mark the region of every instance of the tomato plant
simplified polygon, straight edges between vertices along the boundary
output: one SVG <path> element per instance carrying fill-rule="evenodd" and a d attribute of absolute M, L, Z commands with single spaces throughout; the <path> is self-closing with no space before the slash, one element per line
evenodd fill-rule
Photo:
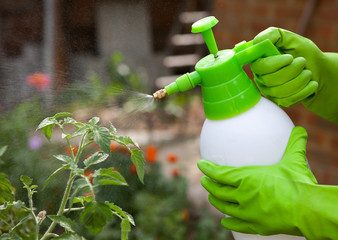
<path fill-rule="evenodd" d="M 109 128 L 99 125 L 99 117 L 94 117 L 85 124 L 77 121 L 70 117 L 71 113 L 58 113 L 51 117 L 44 118 L 36 130 L 42 130 L 47 139 L 51 140 L 54 128 L 58 126 L 61 131 L 61 136 L 67 143 L 68 155 L 58 154 L 53 157 L 60 162 L 60 167 L 49 176 L 42 189 L 46 187 L 55 176 L 64 171 L 69 171 L 68 180 L 57 213 L 51 215 L 44 210 L 38 211 L 33 204 L 33 197 L 37 192 L 38 186 L 33 184 L 33 178 L 23 175 L 19 178 L 27 191 L 28 205 L 22 201 L 14 199 L 14 191 L 9 182 L 6 175 L 2 174 L 0 179 L 0 220 L 6 223 L 5 233 L 0 236 L 0 240 L 9 239 L 27 239 L 44 240 L 52 238 L 59 239 L 84 239 L 78 229 L 79 224 L 83 225 L 94 234 L 99 233 L 108 222 L 115 216 L 121 220 L 121 240 L 127 240 L 131 227 L 135 224 L 132 216 L 110 201 L 97 201 L 96 195 L 100 186 L 111 185 L 128 186 L 125 179 L 115 168 L 100 168 L 99 165 L 107 160 L 110 154 L 112 142 L 120 145 L 130 153 L 130 158 L 135 167 L 139 179 L 143 184 L 145 159 L 139 146 L 129 136 L 117 136 L 116 128 L 111 124 Z M 98 145 L 101 150 L 83 157 L 84 149 L 94 144 Z M 79 210 L 80 214 L 78 222 L 68 217 L 67 213 Z M 42 233 L 40 227 L 44 221 L 49 221 L 49 227 Z M 30 232 L 21 227 L 28 222 L 34 231 Z M 61 234 L 54 231 L 57 224 L 65 231 Z M 72 125 L 73 132 L 66 131 L 66 125 Z M 79 140 L 77 146 L 71 143 L 74 138 Z M 9 222 L 6 218 L 9 213 L 13 216 Z"/>

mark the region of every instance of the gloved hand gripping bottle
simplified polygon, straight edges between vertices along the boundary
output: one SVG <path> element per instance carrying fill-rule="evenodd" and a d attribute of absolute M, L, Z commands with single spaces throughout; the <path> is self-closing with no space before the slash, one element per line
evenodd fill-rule
<path fill-rule="evenodd" d="M 233 166 L 235 167 L 253 165 L 272 165 L 278 163 L 282 158 L 294 125 L 286 113 L 271 101 L 261 96 L 257 88 L 242 69 L 243 65 L 250 63 L 259 58 L 280 54 L 277 49 L 269 39 L 253 45 L 252 41 L 248 42 L 244 41 L 236 45 L 234 49 L 218 51 L 217 46 L 211 28 L 217 24 L 218 20 L 214 17 L 208 17 L 195 22 L 192 26 L 192 33 L 201 32 L 205 40 L 211 54 L 200 60 L 195 66 L 195 71 L 181 76 L 174 82 L 153 94 L 155 99 L 194 88 L 197 85 L 201 85 L 203 103 L 206 119 L 203 126 L 200 139 L 200 150 L 202 159 L 206 159 L 221 165 Z M 240 240 L 267 239 L 271 240 L 306 239 L 302 237 L 284 235 L 262 236 L 233 232 L 235 239 Z"/>

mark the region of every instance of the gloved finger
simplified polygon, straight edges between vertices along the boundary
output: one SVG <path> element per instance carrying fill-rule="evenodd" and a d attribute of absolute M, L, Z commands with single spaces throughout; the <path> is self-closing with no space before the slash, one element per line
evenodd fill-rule
<path fill-rule="evenodd" d="M 199 169 L 207 176 L 216 181 L 222 184 L 236 187 L 240 185 L 242 176 L 241 175 L 240 171 L 241 167 L 237 167 L 221 166 L 219 165 L 207 160 L 199 160 L 197 164 Z"/>
<path fill-rule="evenodd" d="M 310 81 L 307 86 L 300 91 L 295 94 L 285 98 L 279 98 L 269 97 L 269 99 L 270 99 L 278 105 L 282 107 L 289 107 L 294 105 L 304 100 L 308 97 L 315 93 L 318 87 L 318 83 L 315 81 Z M 264 93 L 261 88 L 263 88 L 263 86 L 261 86 L 258 84 L 257 84 L 262 93 L 264 94 Z"/>
<path fill-rule="evenodd" d="M 238 203 L 236 199 L 236 188 L 227 185 L 223 185 L 210 179 L 209 177 L 205 176 L 204 175 L 201 179 L 201 185 L 211 194 L 217 198 L 221 200 L 234 203 Z"/>
<path fill-rule="evenodd" d="M 257 81 L 258 81 L 263 85 L 267 86 L 268 87 L 272 87 L 281 85 L 297 77 L 304 69 L 306 62 L 306 61 L 303 57 L 299 57 L 294 59 L 293 59 L 292 63 L 286 66 L 285 66 L 277 71 L 270 74 L 268 74 L 257 76 Z"/>
<path fill-rule="evenodd" d="M 264 95 L 271 97 L 285 98 L 295 94 L 305 88 L 311 80 L 312 78 L 312 72 L 309 70 L 305 69 L 295 78 L 281 85 L 273 87 L 266 87 L 261 84 L 261 90 Z"/>
<path fill-rule="evenodd" d="M 239 207 L 239 205 L 238 204 L 220 200 L 213 196 L 210 193 L 208 198 L 210 203 L 218 210 L 223 213 L 233 217 L 240 217 L 241 210 L 240 212 Z"/>
<path fill-rule="evenodd" d="M 250 64 L 251 69 L 253 73 L 260 75 L 272 73 L 292 63 L 293 59 L 292 55 L 288 54 L 283 54 L 281 55 L 271 56 L 263 58 L 259 58 L 259 59 Z"/>
<path fill-rule="evenodd" d="M 253 228 L 250 223 L 247 222 L 237 218 L 231 217 L 226 217 L 221 220 L 221 223 L 223 227 L 233 231 L 250 234 L 257 234 L 257 233 Z"/>
<path fill-rule="evenodd" d="M 274 27 L 270 27 L 266 29 L 258 34 L 253 40 L 253 44 L 256 44 L 263 41 L 267 39 L 270 39 L 273 44 L 277 44 L 276 43 L 281 41 L 281 37 L 282 35 L 279 29 L 279 28 Z"/>

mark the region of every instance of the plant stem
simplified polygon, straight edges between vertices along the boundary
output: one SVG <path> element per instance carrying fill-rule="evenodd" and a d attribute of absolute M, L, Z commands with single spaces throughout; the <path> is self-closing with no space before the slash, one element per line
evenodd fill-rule
<path fill-rule="evenodd" d="M 75 174 L 72 172 L 71 172 L 69 177 L 65 191 L 60 205 L 59 209 L 57 213 L 57 216 L 62 216 L 64 212 L 65 207 L 70 193 L 73 182 L 75 178 Z M 53 221 L 41 239 L 42 240 L 43 240 L 47 239 L 48 235 L 53 231 L 57 223 Z"/>
<path fill-rule="evenodd" d="M 77 211 L 79 211 L 85 209 L 84 207 L 80 207 L 76 208 L 70 208 L 64 209 L 64 212 Z"/>
<path fill-rule="evenodd" d="M 64 212 L 72 186 L 75 179 L 76 174 L 71 171 L 69 177 L 64 194 L 58 211 L 57 214 L 57 216 L 62 216 Z M 83 146 L 87 135 L 87 131 L 82 137 L 77 154 L 74 156 L 69 139 L 67 139 L 67 142 L 71 150 L 71 154 L 74 161 L 77 164 L 80 155 L 83 149 Z M 41 239 L 42 240 L 44 240 L 48 238 L 48 237 L 54 229 L 57 223 L 54 221 L 53 220 L 51 224 Z"/>

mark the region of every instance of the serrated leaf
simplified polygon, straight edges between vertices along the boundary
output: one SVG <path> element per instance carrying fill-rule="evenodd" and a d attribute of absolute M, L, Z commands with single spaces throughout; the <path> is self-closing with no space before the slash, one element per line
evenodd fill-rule
<path fill-rule="evenodd" d="M 46 118 L 38 125 L 37 129 L 41 129 L 47 126 L 56 124 L 57 122 L 58 121 L 54 118 L 52 117 L 48 117 Z"/>
<path fill-rule="evenodd" d="M 49 183 L 55 175 L 63 171 L 64 170 L 69 169 L 69 165 L 63 165 L 63 166 L 54 171 L 48 178 L 45 183 L 42 189 L 43 191 L 45 188 Z"/>
<path fill-rule="evenodd" d="M 85 169 L 95 164 L 101 163 L 102 162 L 106 160 L 109 156 L 110 155 L 105 153 L 99 152 L 97 152 L 91 155 L 91 156 L 84 160 L 84 163 L 86 167 Z"/>
<path fill-rule="evenodd" d="M 117 130 L 116 129 L 112 124 L 111 122 L 110 124 L 110 132 L 114 137 L 117 133 Z"/>
<path fill-rule="evenodd" d="M 25 175 L 22 175 L 20 178 L 21 182 L 25 184 L 26 186 L 30 186 L 32 183 L 33 179 Z"/>
<path fill-rule="evenodd" d="M 0 173 L 0 204 L 4 203 L 7 201 L 14 201 L 14 192 L 13 194 L 14 189 L 11 185 L 11 184 L 8 179 L 6 174 L 2 173 Z"/>
<path fill-rule="evenodd" d="M 100 185 L 128 185 L 124 177 L 118 172 L 112 168 L 108 168 L 110 169 L 100 169 L 95 171 L 94 174 L 94 178 L 93 182 L 95 188 L 96 187 Z"/>
<path fill-rule="evenodd" d="M 80 217 L 80 221 L 85 224 L 85 225 L 89 230 L 90 232 L 94 234 L 98 234 L 106 224 L 106 223 L 112 219 L 113 215 L 112 211 L 110 209 L 106 204 L 102 203 L 94 203 L 93 202 L 85 204 L 85 208 L 82 213 Z"/>
<path fill-rule="evenodd" d="M 77 229 L 76 223 L 70 219 L 64 216 L 62 216 L 50 215 L 46 217 L 50 218 L 53 221 L 60 225 L 62 227 L 66 230 L 70 232 L 76 232 L 76 227 Z"/>
<path fill-rule="evenodd" d="M 59 112 L 61 113 L 57 113 L 52 117 L 56 119 L 56 118 L 63 117 L 71 116 L 72 114 L 73 113 L 65 112 Z"/>
<path fill-rule="evenodd" d="M 65 233 L 55 238 L 52 239 L 63 240 L 81 240 L 85 239 L 83 238 L 77 234 L 73 233 Z"/>
<path fill-rule="evenodd" d="M 119 217 L 120 218 L 128 220 L 131 224 L 135 226 L 135 222 L 132 216 L 128 213 L 124 211 L 118 206 L 113 203 L 111 203 L 107 201 L 105 201 L 105 204 L 110 207 L 113 211 L 113 213 L 118 215 Z"/>
<path fill-rule="evenodd" d="M 43 132 L 47 139 L 50 140 L 52 135 L 52 132 L 54 127 L 58 122 L 55 118 L 51 117 L 47 117 L 40 123 L 37 129 L 42 129 Z"/>
<path fill-rule="evenodd" d="M 54 155 L 52 156 L 59 160 L 68 164 L 74 164 L 74 163 L 73 159 L 69 156 L 60 154 L 61 155 Z"/>
<path fill-rule="evenodd" d="M 7 145 L 5 146 L 1 146 L 0 149 L 0 157 L 3 156 L 3 155 L 6 151 L 8 147 Z"/>
<path fill-rule="evenodd" d="M 98 117 L 94 117 L 88 121 L 88 124 L 93 126 L 97 124 L 100 120 L 100 118 Z"/>
<path fill-rule="evenodd" d="M 77 124 L 77 121 L 70 117 L 68 117 L 64 119 L 63 122 L 65 124 L 75 124 L 73 125 Z"/>
<path fill-rule="evenodd" d="M 80 127 L 79 126 L 78 130 L 71 135 L 72 138 L 83 135 L 85 132 L 89 130 L 89 126 L 88 125 L 84 125 Z"/>
<path fill-rule="evenodd" d="M 138 177 L 141 182 L 144 183 L 143 181 L 144 177 L 144 170 L 145 160 L 143 155 L 143 151 L 142 151 L 138 149 L 132 149 L 131 152 L 131 160 L 134 164 L 136 167 Z"/>
<path fill-rule="evenodd" d="M 109 154 L 110 153 L 110 149 L 111 137 L 110 133 L 107 128 L 103 127 L 99 127 L 99 128 L 93 130 L 94 137 L 94 141 L 104 152 Z"/>

